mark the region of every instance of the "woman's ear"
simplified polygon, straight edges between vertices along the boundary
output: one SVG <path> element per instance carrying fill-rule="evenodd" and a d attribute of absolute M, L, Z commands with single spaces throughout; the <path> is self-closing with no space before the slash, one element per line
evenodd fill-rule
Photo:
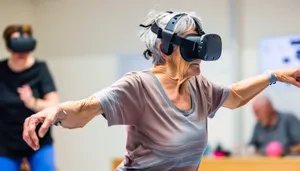
<path fill-rule="evenodd" d="M 157 47 L 160 51 L 161 56 L 167 61 L 169 56 L 168 56 L 162 52 L 161 48 L 162 46 L 162 42 L 160 42 L 160 44 L 159 42 Z"/>

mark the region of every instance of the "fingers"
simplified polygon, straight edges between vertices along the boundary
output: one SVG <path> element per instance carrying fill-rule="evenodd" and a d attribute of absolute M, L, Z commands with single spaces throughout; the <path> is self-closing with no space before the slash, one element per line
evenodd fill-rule
<path fill-rule="evenodd" d="M 17 90 L 18 93 L 21 94 L 23 93 L 23 90 L 20 86 Z"/>
<path fill-rule="evenodd" d="M 35 146 L 35 148 L 39 148 L 39 140 L 35 130 L 36 130 L 36 127 L 39 122 L 37 118 L 32 117 L 31 120 L 31 122 L 29 122 L 29 127 L 28 132 L 31 139 Z"/>
<path fill-rule="evenodd" d="M 39 140 L 37 136 L 35 131 L 36 129 L 36 127 L 40 121 L 39 120 L 37 117 L 32 116 L 32 117 L 27 118 L 24 123 L 23 138 L 26 143 L 33 149 L 35 150 L 39 149 Z"/>
<path fill-rule="evenodd" d="M 29 85 L 27 84 L 26 84 L 22 86 L 17 89 L 18 93 L 25 93 L 30 91 L 31 89 Z"/>
<path fill-rule="evenodd" d="M 23 128 L 23 138 L 24 140 L 31 148 L 36 149 L 36 146 L 31 138 L 29 134 L 29 126 L 30 118 L 27 118 L 24 123 Z"/>
<path fill-rule="evenodd" d="M 47 116 L 42 125 L 41 128 L 40 128 L 38 133 L 39 137 L 43 138 L 44 136 L 52 125 L 56 119 L 56 115 L 47 115 Z"/>
<path fill-rule="evenodd" d="M 300 81 L 299 83 L 298 79 L 296 79 L 291 82 L 291 83 L 297 87 L 300 88 Z"/>
<path fill-rule="evenodd" d="M 21 99 L 21 100 L 25 100 L 23 99 L 22 98 L 26 97 L 26 89 L 25 91 L 23 87 L 19 87 L 17 90 L 17 91 L 19 94 L 21 98 Z"/>
<path fill-rule="evenodd" d="M 297 81 L 294 85 L 298 87 L 299 89 L 300 87 L 300 83 L 298 82 Z"/>
<path fill-rule="evenodd" d="M 33 96 L 32 93 L 32 91 L 29 85 L 25 84 L 27 85 L 23 85 L 23 86 L 18 88 L 17 91 L 19 94 L 21 100 L 26 103 L 31 103 L 28 101 L 33 101 L 31 100 Z"/>

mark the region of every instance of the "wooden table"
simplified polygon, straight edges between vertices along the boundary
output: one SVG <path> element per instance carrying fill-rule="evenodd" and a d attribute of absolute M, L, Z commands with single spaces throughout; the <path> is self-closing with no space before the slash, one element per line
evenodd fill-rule
<path fill-rule="evenodd" d="M 234 158 L 220 159 L 216 159 L 204 158 L 199 169 L 199 171 L 300 171 L 300 158 L 282 158 L 278 159 L 262 158 Z M 122 161 L 122 159 L 115 159 L 112 163 L 112 167 L 113 169 L 117 167 Z"/>

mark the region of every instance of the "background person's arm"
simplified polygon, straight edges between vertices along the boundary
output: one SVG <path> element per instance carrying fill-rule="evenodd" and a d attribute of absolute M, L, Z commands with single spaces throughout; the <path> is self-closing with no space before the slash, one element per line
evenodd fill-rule
<path fill-rule="evenodd" d="M 34 98 L 34 104 L 32 109 L 37 112 L 42 110 L 46 108 L 51 106 L 56 105 L 59 103 L 59 96 L 57 92 L 55 83 L 51 73 L 50 72 L 46 63 L 43 63 L 43 69 L 41 75 L 42 73 L 41 84 L 41 92 L 43 96 L 42 98 Z"/>
<path fill-rule="evenodd" d="M 289 154 L 300 154 L 300 122 L 298 118 L 294 115 L 290 114 L 287 114 L 288 119 L 286 120 L 288 121 L 287 125 L 287 129 L 289 140 L 291 143 L 292 141 L 292 145 L 287 148 Z"/>
<path fill-rule="evenodd" d="M 48 68 L 46 63 L 42 62 L 40 65 L 41 68 L 39 78 L 40 76 L 40 80 L 39 85 L 40 85 L 39 90 L 38 90 L 41 97 L 39 98 L 35 97 L 33 92 L 30 86 L 30 84 L 23 85 L 23 86 L 18 88 L 18 92 L 20 96 L 20 99 L 24 102 L 25 106 L 33 111 L 37 112 L 42 110 L 48 107 L 56 105 L 59 103 L 59 96 L 57 92 L 55 84 L 51 74 Z"/>
<path fill-rule="evenodd" d="M 59 103 L 59 96 L 57 92 L 49 92 L 51 93 L 47 93 L 43 98 L 43 99 L 34 98 L 33 101 L 31 109 L 37 112 L 42 110 L 48 107 L 56 105 Z"/>

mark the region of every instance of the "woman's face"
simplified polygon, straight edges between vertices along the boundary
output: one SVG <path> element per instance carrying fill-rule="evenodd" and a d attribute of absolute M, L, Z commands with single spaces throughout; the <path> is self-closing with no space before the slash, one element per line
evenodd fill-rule
<path fill-rule="evenodd" d="M 15 60 L 21 61 L 25 60 L 24 61 L 28 58 L 29 54 L 28 52 L 24 53 L 16 53 L 10 50 L 8 51 L 11 53 L 11 57 Z M 11 39 L 20 37 L 20 33 L 18 32 L 16 32 L 11 35 Z M 24 32 L 23 36 L 26 37 L 29 35 L 25 33 Z"/>
<path fill-rule="evenodd" d="M 200 66 L 201 60 L 199 59 L 194 60 L 190 62 L 185 61 L 182 57 L 180 52 L 180 48 L 178 47 L 176 47 L 173 52 L 169 59 L 168 61 L 167 59 L 167 64 L 175 68 L 178 73 L 181 77 L 189 77 L 196 76 L 200 74 Z M 184 36 L 188 34 L 197 34 L 197 32 L 193 30 L 192 30 L 183 35 Z"/>

